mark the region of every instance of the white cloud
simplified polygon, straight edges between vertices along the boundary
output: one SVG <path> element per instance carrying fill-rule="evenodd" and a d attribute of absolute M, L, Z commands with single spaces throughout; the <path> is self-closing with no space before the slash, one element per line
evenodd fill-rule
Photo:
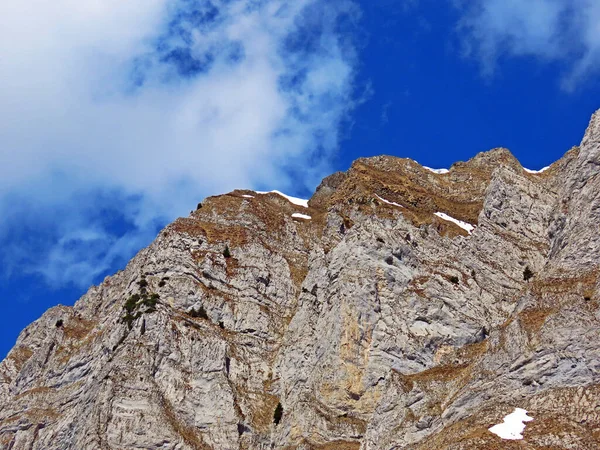
<path fill-rule="evenodd" d="M 498 61 L 506 57 L 534 57 L 544 62 L 560 62 L 566 66 L 562 82 L 565 89 L 572 89 L 585 78 L 594 75 L 600 68 L 600 3 L 595 0 L 485 0 L 463 1 L 453 1 L 463 15 L 457 31 L 464 42 L 466 53 L 481 60 L 483 73 L 489 76 L 495 71 Z"/>
<path fill-rule="evenodd" d="M 33 248 L 31 239 L 11 239 L 11 252 L 5 252 L 8 267 L 42 273 L 50 281 L 62 283 L 74 280 L 83 285 L 118 259 L 149 239 L 157 223 L 187 212 L 202 196 L 242 187 L 279 187 L 291 192 L 298 174 L 303 178 L 299 188 L 312 187 L 328 168 L 329 157 L 338 149 L 342 125 L 355 104 L 353 80 L 355 61 L 354 48 L 347 34 L 340 31 L 342 23 L 351 24 L 360 14 L 349 0 L 229 0 L 58 0 L 50 3 L 39 0 L 4 0 L 0 5 L 0 171 L 0 208 L 5 217 L 0 236 L 15 236 L 15 226 L 44 236 Z M 114 216 L 125 215 L 128 227 L 112 227 L 90 206 L 99 200 Z"/>

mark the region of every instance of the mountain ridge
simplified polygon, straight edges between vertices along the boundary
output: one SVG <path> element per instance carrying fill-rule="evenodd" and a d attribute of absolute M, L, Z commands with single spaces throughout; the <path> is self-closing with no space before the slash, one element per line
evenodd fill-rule
<path fill-rule="evenodd" d="M 597 448 L 600 437 L 600 369 L 598 271 L 600 244 L 596 231 L 600 206 L 600 116 L 595 113 L 581 143 L 542 173 L 528 173 L 507 149 L 498 148 L 454 164 L 447 173 L 435 173 L 412 160 L 387 156 L 360 158 L 346 171 L 326 176 L 304 208 L 277 194 L 241 190 L 205 199 L 193 213 L 170 224 L 121 271 L 91 288 L 73 307 L 55 306 L 24 330 L 0 368 L 0 445 L 9 449 L 264 449 L 268 448 L 345 449 Z M 526 425 L 523 442 L 506 441 L 487 431 L 516 407 L 527 409 L 534 420 Z"/>

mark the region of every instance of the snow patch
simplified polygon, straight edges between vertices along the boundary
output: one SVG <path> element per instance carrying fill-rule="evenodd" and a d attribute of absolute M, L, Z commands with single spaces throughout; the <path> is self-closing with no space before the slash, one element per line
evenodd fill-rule
<path fill-rule="evenodd" d="M 436 212 L 435 215 L 440 218 L 444 220 L 449 221 L 454 223 L 471 234 L 475 228 L 476 227 L 471 224 L 461 221 L 441 212 Z"/>
<path fill-rule="evenodd" d="M 550 167 L 551 166 L 546 166 L 541 169 L 537 170 L 533 170 L 525 168 L 522 168 L 527 172 L 533 174 L 538 174 L 543 172 L 549 169 Z"/>
<path fill-rule="evenodd" d="M 293 213 L 292 216 L 294 218 L 298 218 L 308 220 L 312 219 L 311 218 L 311 216 L 299 213 Z"/>
<path fill-rule="evenodd" d="M 242 197 L 247 198 L 255 198 L 254 196 L 250 195 L 244 195 L 243 193 Z"/>
<path fill-rule="evenodd" d="M 279 191 L 275 190 L 271 191 L 264 191 L 262 192 L 256 191 L 257 194 L 265 194 L 274 193 L 279 195 L 285 198 L 290 202 L 296 205 L 308 208 L 308 200 L 298 198 L 289 196 Z"/>
<path fill-rule="evenodd" d="M 392 202 L 383 198 L 376 194 L 374 195 L 380 200 L 387 204 L 388 204 L 402 208 L 404 207 L 398 203 Z"/>
<path fill-rule="evenodd" d="M 444 168 L 440 169 L 434 169 L 426 166 L 422 166 L 423 168 L 428 170 L 434 173 L 439 174 L 444 174 L 449 173 L 449 170 Z"/>
<path fill-rule="evenodd" d="M 519 440 L 523 439 L 522 434 L 526 426 L 524 422 L 528 422 L 534 420 L 533 418 L 527 415 L 527 411 L 520 408 L 516 408 L 515 411 L 504 418 L 504 422 L 489 428 L 489 431 L 506 440 Z"/>

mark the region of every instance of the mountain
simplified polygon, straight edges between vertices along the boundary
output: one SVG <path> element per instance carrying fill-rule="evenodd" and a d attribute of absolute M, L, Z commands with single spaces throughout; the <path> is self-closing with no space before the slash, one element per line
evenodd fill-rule
<path fill-rule="evenodd" d="M 412 160 L 383 156 L 356 160 L 348 171 L 327 176 L 307 203 L 283 195 L 242 190 L 206 199 L 189 217 L 176 220 L 121 271 L 88 291 L 73 307 L 55 306 L 22 332 L 14 348 L 0 365 L 0 448 L 17 450 L 200 449 L 596 449 L 600 447 L 600 296 L 598 292 L 600 253 L 600 111 L 594 115 L 581 143 L 544 171 L 526 171 L 507 149 L 494 149 L 453 165 L 449 171 L 426 169 Z M 488 430 L 513 412 L 522 416 L 522 408 L 531 417 L 520 440 L 505 440 Z"/>

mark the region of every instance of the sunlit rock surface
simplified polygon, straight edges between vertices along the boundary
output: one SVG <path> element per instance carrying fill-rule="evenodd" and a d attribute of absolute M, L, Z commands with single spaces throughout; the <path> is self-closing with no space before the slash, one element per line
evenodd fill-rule
<path fill-rule="evenodd" d="M 166 227 L 151 246 L 141 251 L 125 269 L 89 290 L 73 307 L 55 307 L 22 332 L 15 347 L 0 365 L 0 448 L 20 450 L 187 449 L 596 449 L 600 447 L 600 301 L 598 291 L 600 244 L 600 116 L 595 114 L 582 143 L 541 173 L 526 171 L 507 149 L 495 149 L 436 173 L 411 160 L 384 156 L 357 160 L 347 172 L 326 177 L 308 204 L 274 193 L 236 192 L 206 199 L 198 210 Z M 522 440 L 506 441 L 489 431 L 517 406 L 536 419 L 527 423 Z"/>

